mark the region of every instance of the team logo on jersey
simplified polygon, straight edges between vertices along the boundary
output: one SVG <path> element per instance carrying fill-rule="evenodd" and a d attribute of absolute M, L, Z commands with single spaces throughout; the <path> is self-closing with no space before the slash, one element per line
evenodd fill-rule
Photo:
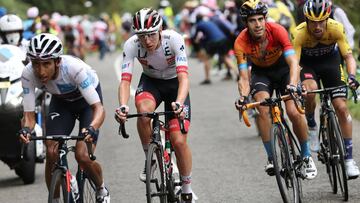
<path fill-rule="evenodd" d="M 76 89 L 76 87 L 74 85 L 70 84 L 57 84 L 57 86 L 60 92 L 63 93 L 72 91 Z"/>
<path fill-rule="evenodd" d="M 176 59 L 177 62 L 186 62 L 187 60 L 187 58 L 182 56 L 178 56 Z"/>
<path fill-rule="evenodd" d="M 56 112 L 51 112 L 49 115 L 52 121 L 53 120 L 55 119 L 53 118 L 60 116 L 60 114 Z"/>
<path fill-rule="evenodd" d="M 170 48 L 167 44 L 164 48 L 165 56 L 170 56 L 171 54 Z"/>
<path fill-rule="evenodd" d="M 23 94 L 29 94 L 30 91 L 29 88 L 23 88 Z"/>
<path fill-rule="evenodd" d="M 130 62 L 126 63 L 122 65 L 122 69 L 125 69 L 129 67 L 130 66 Z"/>
<path fill-rule="evenodd" d="M 180 48 L 180 49 L 182 52 L 185 48 L 183 44 Z"/>

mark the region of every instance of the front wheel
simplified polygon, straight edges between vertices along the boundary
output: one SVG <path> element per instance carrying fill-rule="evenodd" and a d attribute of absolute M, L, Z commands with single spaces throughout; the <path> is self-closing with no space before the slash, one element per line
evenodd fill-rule
<path fill-rule="evenodd" d="M 70 186 L 68 187 L 65 174 L 61 169 L 56 169 L 52 174 L 51 182 L 49 190 L 48 203 L 59 203 L 57 202 L 65 203 L 69 203 L 70 201 L 71 192 L 70 190 Z"/>
<path fill-rule="evenodd" d="M 152 142 L 149 146 L 147 158 L 146 163 L 146 192 L 147 202 L 149 203 L 158 202 L 162 203 L 166 203 L 167 201 L 166 185 L 165 180 L 166 178 L 164 165 L 163 158 L 163 150 L 157 145 L 153 143 Z"/>
<path fill-rule="evenodd" d="M 297 203 L 300 202 L 300 198 L 299 185 L 296 175 L 295 169 L 293 163 L 294 161 L 290 153 L 284 128 L 279 124 L 274 124 L 272 128 L 271 135 L 271 145 L 273 156 L 273 161 L 276 178 L 278 185 L 280 193 L 284 203 L 288 203 L 293 202 Z"/>
<path fill-rule="evenodd" d="M 81 167 L 79 167 L 77 175 L 77 178 L 79 186 L 79 199 L 77 203 L 96 203 L 96 186 L 94 182 L 88 177 L 84 171 L 79 168 Z"/>
<path fill-rule="evenodd" d="M 339 126 L 335 116 L 332 114 L 334 116 L 330 116 L 330 128 L 333 133 L 331 138 L 333 143 L 332 153 L 333 157 L 333 165 L 334 173 L 336 173 L 339 188 L 344 201 L 348 201 L 348 189 L 347 178 L 344 159 L 345 149 L 343 140 Z"/>

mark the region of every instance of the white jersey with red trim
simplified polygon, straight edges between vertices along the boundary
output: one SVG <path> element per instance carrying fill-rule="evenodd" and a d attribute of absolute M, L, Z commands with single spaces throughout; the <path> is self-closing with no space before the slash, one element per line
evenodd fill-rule
<path fill-rule="evenodd" d="M 141 44 L 136 34 L 127 40 L 124 46 L 122 67 L 122 80 L 131 81 L 132 75 L 132 70 L 134 66 L 134 58 L 137 58 L 143 68 L 143 73 L 148 76 L 152 78 L 161 79 L 171 79 L 177 77 L 177 74 L 181 72 L 187 72 L 188 66 L 184 40 L 182 36 L 178 33 L 172 30 L 165 30 L 161 32 L 161 46 L 152 53 L 149 53 Z"/>
<path fill-rule="evenodd" d="M 99 85 L 99 81 L 98 77 L 95 71 L 91 67 L 81 60 L 75 57 L 68 55 L 62 55 L 59 70 L 58 76 L 56 78 L 49 81 L 45 84 L 42 84 L 38 78 L 34 73 L 31 62 L 26 66 L 22 74 L 22 78 L 21 78 L 23 89 L 23 104 L 25 112 L 30 112 L 35 110 L 35 88 L 40 88 L 58 98 L 68 101 L 74 101 L 83 98 L 91 105 L 95 103 L 100 102 L 100 98 L 95 88 Z"/>

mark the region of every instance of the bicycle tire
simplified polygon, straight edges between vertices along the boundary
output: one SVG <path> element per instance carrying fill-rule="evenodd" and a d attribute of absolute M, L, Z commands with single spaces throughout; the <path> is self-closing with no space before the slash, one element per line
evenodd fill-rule
<path fill-rule="evenodd" d="M 49 191 L 48 202 L 49 203 L 57 202 L 70 203 L 71 193 L 70 189 L 69 191 L 68 188 L 68 187 L 65 174 L 63 172 L 61 169 L 55 169 L 52 174 L 51 182 Z M 53 200 L 57 198 L 59 198 L 60 201 L 55 201 Z"/>
<path fill-rule="evenodd" d="M 273 161 L 276 179 L 278 184 L 279 190 L 284 203 L 288 203 L 293 202 L 297 203 L 300 202 L 300 194 L 298 182 L 293 164 L 293 159 L 290 153 L 285 135 L 284 128 L 279 124 L 273 124 L 271 132 L 271 145 L 273 157 Z"/>
<path fill-rule="evenodd" d="M 337 184 L 336 173 L 334 173 L 334 169 L 332 161 L 332 152 L 333 152 L 332 148 L 334 148 L 333 143 L 333 142 L 330 138 L 330 130 L 328 124 L 323 124 L 326 126 L 322 126 L 319 128 L 323 130 L 320 131 L 321 143 L 321 148 L 319 152 L 320 153 L 323 160 L 323 164 L 325 165 L 326 171 L 328 175 L 329 180 L 332 192 L 335 194 L 337 193 Z"/>
<path fill-rule="evenodd" d="M 181 187 L 178 185 L 180 184 L 176 182 L 174 173 L 175 171 L 176 163 L 176 159 L 173 155 L 174 151 L 173 150 L 170 154 L 170 157 L 171 163 L 168 164 L 170 164 L 170 168 L 167 168 L 168 172 L 167 173 L 166 183 L 167 187 L 167 198 L 168 202 L 172 202 L 176 203 L 180 202 L 180 195 L 181 189 L 177 189 L 177 187 Z M 173 157 L 175 158 L 173 160 L 172 156 Z M 178 178 L 180 178 L 179 176 Z"/>
<path fill-rule="evenodd" d="M 157 144 L 153 143 L 152 142 L 149 146 L 147 158 L 146 163 L 146 191 L 147 203 L 151 203 L 155 202 L 166 203 L 167 201 L 167 196 L 165 179 L 166 177 L 163 158 L 163 151 Z M 151 168 L 154 167 L 154 169 Z"/>
<path fill-rule="evenodd" d="M 79 168 L 78 171 L 77 176 L 79 191 L 79 201 L 78 199 L 77 203 L 96 203 L 96 186 L 94 182 L 88 177 L 84 171 Z"/>
<path fill-rule="evenodd" d="M 333 132 L 333 136 L 329 139 L 333 139 L 333 153 L 334 157 L 333 166 L 334 171 L 336 174 L 339 188 L 344 201 L 348 201 L 348 191 L 347 176 L 345 167 L 344 154 L 345 154 L 343 138 L 342 137 L 340 128 L 338 122 L 334 113 L 330 113 L 329 116 L 330 126 L 329 126 L 332 132 Z"/>

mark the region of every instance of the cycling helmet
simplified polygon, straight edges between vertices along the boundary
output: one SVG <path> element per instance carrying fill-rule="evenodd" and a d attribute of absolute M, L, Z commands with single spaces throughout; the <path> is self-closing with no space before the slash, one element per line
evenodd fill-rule
<path fill-rule="evenodd" d="M 22 20 L 17 16 L 13 14 L 7 14 L 9 15 L 4 15 L 4 16 L 0 18 L 0 31 L 1 37 L 4 43 L 6 44 L 19 45 L 22 39 L 23 25 Z"/>
<path fill-rule="evenodd" d="M 139 11 L 133 16 L 133 26 L 132 26 L 135 33 L 136 34 L 140 34 L 151 33 L 156 32 L 161 28 L 163 21 L 161 16 L 157 11 L 150 8 L 144 8 Z"/>
<path fill-rule="evenodd" d="M 263 3 L 259 0 L 246 0 L 242 5 L 240 9 L 240 14 L 243 21 L 246 22 L 247 18 L 254 15 L 261 15 L 266 16 L 268 11 L 267 5 Z"/>
<path fill-rule="evenodd" d="M 63 46 L 61 41 L 59 38 L 52 34 L 46 33 L 42 33 L 31 38 L 29 46 L 28 45 L 27 56 L 31 59 L 46 60 L 59 58 L 60 56 L 63 52 Z"/>
<path fill-rule="evenodd" d="M 303 11 L 303 12 L 305 16 L 308 20 L 315 21 L 321 21 L 325 20 L 330 16 L 331 12 L 331 1 L 327 0 L 309 0 L 304 4 Z"/>

